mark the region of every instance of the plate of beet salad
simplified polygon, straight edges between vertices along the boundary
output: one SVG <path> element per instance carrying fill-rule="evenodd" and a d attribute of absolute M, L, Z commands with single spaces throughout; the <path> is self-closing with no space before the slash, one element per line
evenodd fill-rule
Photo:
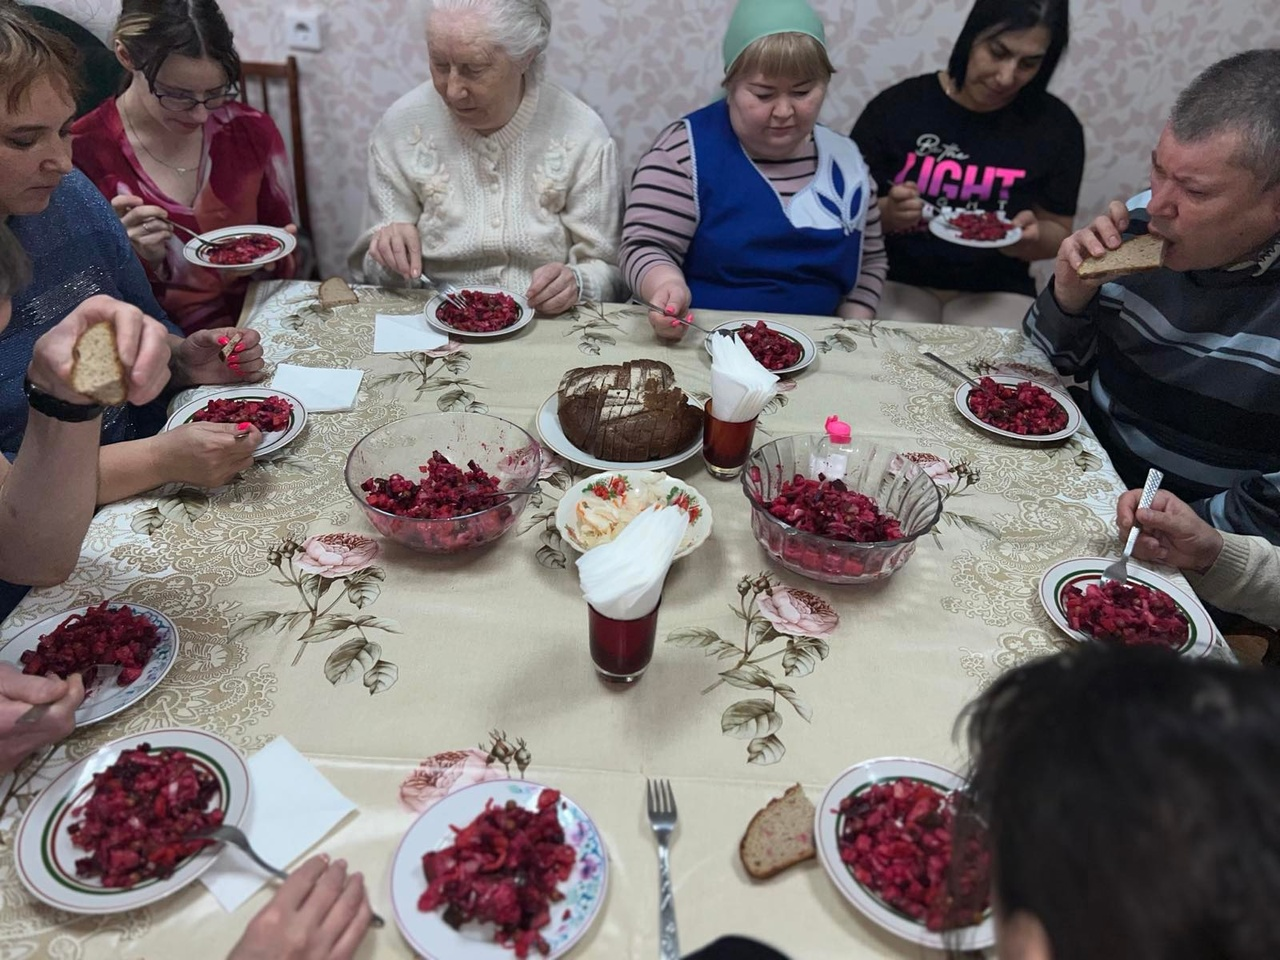
<path fill-rule="evenodd" d="M 803 332 L 793 327 L 779 322 L 750 319 L 742 319 L 719 324 L 704 341 L 704 348 L 710 353 L 709 337 L 722 335 L 719 331 L 733 331 L 735 336 L 746 345 L 754 358 L 769 371 L 780 377 L 799 372 L 807 367 L 816 359 L 818 351 L 815 342 Z"/>
<path fill-rule="evenodd" d="M 1101 585 L 1101 574 L 1111 560 L 1086 557 L 1061 562 L 1048 570 L 1039 583 L 1039 597 L 1044 608 L 1056 625 L 1074 639 L 1131 646 L 1157 646 L 1185 656 L 1200 657 L 1210 652 L 1218 634 L 1208 614 L 1192 593 L 1160 575 L 1131 563 L 1127 583 Z"/>
<path fill-rule="evenodd" d="M 26 673 L 40 675 L 55 674 L 63 678 L 79 672 L 86 685 L 86 697 L 75 713 L 76 727 L 88 726 L 117 714 L 143 699 L 163 680 L 175 662 L 178 649 L 178 632 L 174 623 L 161 612 L 138 604 L 106 601 L 99 604 L 75 608 L 37 622 L 16 635 L 0 651 L 0 662 L 7 662 Z M 98 683 L 93 667 L 99 664 L 121 665 L 120 676 L 106 683 Z"/>
<path fill-rule="evenodd" d="M 298 437 L 306 425 L 307 413 L 301 401 L 290 394 L 269 388 L 250 386 L 233 386 L 202 394 L 179 407 L 167 421 L 165 429 L 170 430 L 189 423 L 202 422 L 236 424 L 249 421 L 263 433 L 263 439 L 253 454 L 257 459 L 275 453 Z"/>
<path fill-rule="evenodd" d="M 184 258 L 190 263 L 212 269 L 244 269 L 264 266 L 289 256 L 297 247 L 296 236 L 283 229 L 265 225 L 243 225 L 220 228 L 201 234 L 199 239 L 191 238 L 183 248 Z"/>
<path fill-rule="evenodd" d="M 978 427 L 997 436 L 1020 441 L 1044 443 L 1065 441 L 1079 429 L 1083 418 L 1077 406 L 1068 394 L 1060 388 L 1010 376 L 983 376 L 977 381 L 980 389 L 975 390 L 968 382 L 962 383 L 955 392 L 954 402 L 961 415 Z"/>
<path fill-rule="evenodd" d="M 989 852 L 977 827 L 961 827 L 955 798 L 964 785 L 962 778 L 947 768 L 926 761 L 902 758 L 879 758 L 849 767 L 830 785 L 816 810 L 814 835 L 820 861 L 833 883 L 857 910 L 879 926 L 915 944 L 935 949 L 984 950 L 994 945 L 995 935 L 990 899 Z M 961 862 L 953 865 L 954 846 L 964 851 Z"/>
<path fill-rule="evenodd" d="M 429 960 L 503 960 L 507 958 L 558 958 L 570 951 L 587 932 L 603 907 L 608 881 L 608 860 L 599 831 L 581 807 L 555 789 L 520 780 L 496 780 L 476 784 L 446 796 L 423 813 L 408 830 L 395 854 L 390 873 L 391 900 L 399 929 L 416 954 Z"/>
<path fill-rule="evenodd" d="M 425 315 L 429 325 L 444 334 L 475 338 L 495 338 L 509 335 L 525 327 L 533 320 L 535 312 L 524 298 L 495 286 L 481 285 L 463 285 L 458 295 L 462 301 L 462 307 L 438 294 L 428 302 Z"/>
<path fill-rule="evenodd" d="M 21 881 L 34 897 L 57 909 L 81 914 L 110 914 L 136 909 L 156 902 L 187 886 L 213 864 L 219 846 L 192 836 L 220 824 L 239 824 L 248 808 L 250 777 L 243 757 L 229 742 L 202 730 L 178 728 L 135 734 L 110 743 L 68 768 L 40 794 L 21 820 L 14 843 L 16 868 Z"/>

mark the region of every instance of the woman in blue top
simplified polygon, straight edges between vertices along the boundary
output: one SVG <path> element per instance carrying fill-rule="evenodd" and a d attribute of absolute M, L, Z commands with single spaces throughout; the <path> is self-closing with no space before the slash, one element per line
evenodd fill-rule
<path fill-rule="evenodd" d="M 859 150 L 850 139 L 816 123 L 832 73 L 822 22 L 805 0 L 739 0 L 724 40 L 725 98 L 692 113 L 664 130 L 636 170 L 624 222 L 622 264 L 633 291 L 656 308 L 649 317 L 660 338 L 679 339 L 688 307 L 874 318 L 887 265 L 880 233 L 874 185 Z"/>

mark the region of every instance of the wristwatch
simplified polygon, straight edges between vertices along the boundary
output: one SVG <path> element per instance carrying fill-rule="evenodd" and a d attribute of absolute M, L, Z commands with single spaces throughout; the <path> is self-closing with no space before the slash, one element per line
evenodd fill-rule
<path fill-rule="evenodd" d="M 29 378 L 24 376 L 23 389 L 30 407 L 43 415 L 65 422 L 84 422 L 100 416 L 105 408 L 100 404 L 82 404 L 65 401 L 45 392 L 31 382 Z"/>

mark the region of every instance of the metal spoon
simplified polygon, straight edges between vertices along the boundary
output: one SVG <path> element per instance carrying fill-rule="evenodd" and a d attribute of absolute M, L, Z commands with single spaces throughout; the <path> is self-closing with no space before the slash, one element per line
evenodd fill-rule
<path fill-rule="evenodd" d="M 920 354 L 928 358 L 943 367 L 959 376 L 971 385 L 973 389 L 981 391 L 982 387 L 978 382 L 955 366 L 939 357 L 931 352 L 925 351 Z"/>

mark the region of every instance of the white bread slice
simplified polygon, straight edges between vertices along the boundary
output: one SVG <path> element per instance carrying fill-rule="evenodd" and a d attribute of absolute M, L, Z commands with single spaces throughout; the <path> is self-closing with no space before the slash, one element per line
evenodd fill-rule
<path fill-rule="evenodd" d="M 798 863 L 816 856 L 813 834 L 815 807 L 804 793 L 800 785 L 796 784 L 781 797 L 773 799 L 753 817 L 741 841 L 739 853 L 744 867 L 749 875 L 757 879 L 767 879 Z"/>
<path fill-rule="evenodd" d="M 321 307 L 328 309 L 335 306 L 357 304 L 360 300 L 347 282 L 339 277 L 331 277 L 321 283 L 318 294 Z"/>
<path fill-rule="evenodd" d="M 118 357 L 113 325 L 109 322 L 103 321 L 90 326 L 79 336 L 73 351 L 73 364 L 71 372 L 71 385 L 74 390 L 102 404 L 112 406 L 124 403 L 127 398 L 127 387 L 125 381 L 125 371 Z"/>
<path fill-rule="evenodd" d="M 1117 249 L 1108 251 L 1101 256 L 1088 259 L 1077 270 L 1080 279 L 1107 280 L 1133 273 L 1154 270 L 1161 266 L 1164 246 L 1163 240 L 1150 234 L 1145 234 L 1127 240 Z"/>

